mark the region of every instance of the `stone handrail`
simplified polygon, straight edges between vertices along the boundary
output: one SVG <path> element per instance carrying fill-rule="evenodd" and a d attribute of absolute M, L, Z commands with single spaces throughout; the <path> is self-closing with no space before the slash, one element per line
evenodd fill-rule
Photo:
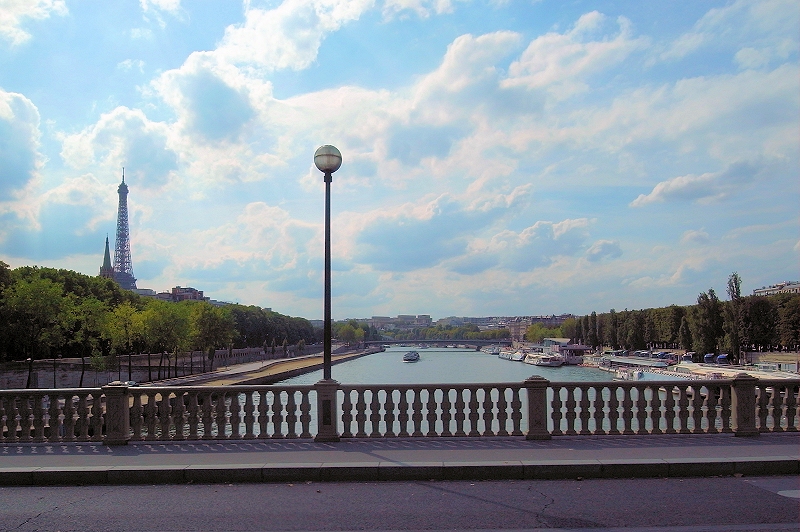
<path fill-rule="evenodd" d="M 316 439 L 323 442 L 343 438 L 524 436 L 529 439 L 546 439 L 561 435 L 603 435 L 732 433 L 738 436 L 754 436 L 762 432 L 798 432 L 800 413 L 797 402 L 800 380 L 761 380 L 741 374 L 734 379 L 693 381 L 551 382 L 537 376 L 520 383 L 396 385 L 342 385 L 331 380 L 304 386 L 192 386 L 134 387 L 111 385 L 100 388 L 45 390 L 0 390 L 0 444 L 81 442 L 102 441 L 110 445 L 139 441 L 173 441 L 279 439 Z M 321 403 L 330 399 L 332 416 L 318 419 Z"/>

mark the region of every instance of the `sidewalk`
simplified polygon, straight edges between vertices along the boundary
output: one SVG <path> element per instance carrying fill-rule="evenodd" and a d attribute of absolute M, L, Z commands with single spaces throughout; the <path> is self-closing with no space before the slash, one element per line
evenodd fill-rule
<path fill-rule="evenodd" d="M 530 441 L 520 438 L 350 439 L 335 443 L 319 443 L 303 440 L 200 441 L 179 443 L 137 442 L 126 446 L 110 447 L 97 443 L 63 444 L 23 444 L 0 447 L 0 485 L 63 485 L 334 481 L 419 480 L 557 479 L 800 474 L 800 433 L 765 434 L 752 438 L 716 435 L 614 436 L 558 437 L 548 441 Z"/>

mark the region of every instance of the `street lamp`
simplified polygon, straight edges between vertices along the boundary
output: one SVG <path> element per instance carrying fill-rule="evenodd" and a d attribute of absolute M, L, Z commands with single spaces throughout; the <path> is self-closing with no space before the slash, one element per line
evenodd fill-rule
<path fill-rule="evenodd" d="M 338 149 L 330 145 L 324 145 L 317 149 L 314 156 L 314 163 L 319 170 L 324 173 L 324 180 L 326 185 L 325 198 L 325 253 L 324 276 L 324 323 L 323 380 L 317 383 L 317 393 L 319 424 L 318 434 L 315 438 L 316 441 L 338 441 L 335 400 L 338 383 L 332 380 L 331 373 L 331 250 L 330 237 L 330 185 L 332 181 L 332 173 L 340 168 L 342 160 L 341 154 Z"/>
<path fill-rule="evenodd" d="M 314 163 L 319 170 L 324 173 L 324 181 L 326 186 L 325 195 L 325 253 L 324 276 L 324 338 L 323 379 L 331 380 L 331 255 L 330 232 L 330 185 L 332 181 L 332 173 L 340 168 L 342 160 L 341 154 L 337 148 L 331 145 L 325 145 L 318 148 L 314 155 Z"/>

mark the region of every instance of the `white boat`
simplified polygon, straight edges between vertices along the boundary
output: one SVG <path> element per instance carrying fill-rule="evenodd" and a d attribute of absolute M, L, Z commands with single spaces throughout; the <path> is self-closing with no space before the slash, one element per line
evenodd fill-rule
<path fill-rule="evenodd" d="M 527 355 L 525 359 L 526 363 L 538 366 L 549 367 L 561 367 L 564 363 L 564 358 L 557 354 L 551 354 L 538 353 Z"/>
<path fill-rule="evenodd" d="M 498 358 L 514 361 L 523 361 L 525 358 L 525 353 L 522 351 L 514 351 L 505 349 L 498 352 Z"/>
<path fill-rule="evenodd" d="M 420 360 L 420 356 L 418 352 L 416 351 L 409 351 L 403 355 L 403 362 L 416 362 Z"/>

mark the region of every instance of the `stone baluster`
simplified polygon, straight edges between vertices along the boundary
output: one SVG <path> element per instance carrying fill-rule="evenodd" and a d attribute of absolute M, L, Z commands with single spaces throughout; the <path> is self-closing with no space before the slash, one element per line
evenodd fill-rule
<path fill-rule="evenodd" d="M 664 412 L 662 410 L 663 402 L 660 396 L 660 387 L 658 386 L 652 387 L 651 408 L 652 428 L 651 433 L 657 435 L 663 434 L 663 431 L 661 427 L 664 416 Z M 666 396 L 670 394 L 669 386 L 664 386 Z"/>
<path fill-rule="evenodd" d="M 18 419 L 19 413 L 19 399 L 16 395 L 5 399 L 7 405 L 6 411 L 8 435 L 7 441 L 14 442 L 19 442 L 19 434 L 20 424 Z"/>
<path fill-rule="evenodd" d="M 467 435 L 470 436 L 480 436 L 480 433 L 478 429 L 479 414 L 478 410 L 479 404 L 477 396 L 479 388 L 476 386 L 472 386 L 467 388 L 470 394 L 470 399 L 468 405 L 468 417 L 470 424 L 470 429 Z"/>
<path fill-rule="evenodd" d="M 48 419 L 49 431 L 47 438 L 47 442 L 58 442 L 62 440 L 63 430 L 63 423 L 60 417 L 61 413 L 60 402 L 60 398 L 58 393 L 52 393 L 48 395 L 49 399 Z M 65 392 L 64 397 L 64 404 L 71 400 L 71 395 Z"/>
<path fill-rule="evenodd" d="M 455 437 L 466 436 L 466 432 L 464 431 L 464 427 L 466 418 L 465 411 L 465 404 L 463 395 L 464 393 L 464 388 L 460 387 L 455 388 L 456 393 L 455 412 L 456 428 Z"/>
<path fill-rule="evenodd" d="M 398 437 L 409 437 L 408 426 L 410 418 L 408 412 L 409 406 L 407 394 L 409 393 L 409 388 L 404 387 L 400 389 L 400 393 L 398 409 L 398 414 L 399 428 Z"/>
<path fill-rule="evenodd" d="M 522 412 L 521 387 L 514 387 L 510 389 L 512 394 L 511 407 L 512 432 L 511 436 L 523 436 L 522 427 L 522 422 L 523 414 Z"/>
<path fill-rule="evenodd" d="M 133 401 L 130 410 L 130 428 L 131 430 L 130 441 L 140 441 L 144 438 L 142 437 L 143 419 L 143 410 L 141 397 L 141 393 L 132 388 L 128 388 L 129 396 L 132 396 Z"/>
<path fill-rule="evenodd" d="M 437 402 L 435 396 L 435 388 L 432 387 L 427 390 L 428 396 L 428 400 L 426 404 L 426 411 L 427 409 L 426 419 L 428 426 L 427 436 L 437 436 L 436 425 L 438 417 L 437 412 Z"/>
<path fill-rule="evenodd" d="M 78 409 L 78 435 L 79 441 L 86 442 L 84 441 L 89 441 L 90 413 L 88 405 L 88 400 L 89 394 L 82 394 L 79 396 Z"/>
<path fill-rule="evenodd" d="M 717 414 L 718 398 L 721 394 L 721 387 L 718 385 L 707 385 L 708 393 L 706 401 L 706 413 L 707 425 L 706 432 L 712 434 L 720 433 L 717 427 Z"/>
<path fill-rule="evenodd" d="M 272 393 L 273 401 L 271 407 L 271 423 L 273 427 L 273 438 L 285 438 L 285 434 L 283 429 L 284 413 L 284 408 L 283 395 L 289 392 L 277 391 Z"/>
<path fill-rule="evenodd" d="M 759 379 L 744 373 L 740 373 L 733 379 L 732 388 L 732 409 L 731 416 L 733 424 L 733 429 L 736 436 L 757 436 L 759 432 L 756 422 L 756 394 L 755 390 Z M 766 395 L 763 386 L 760 391 L 762 395 Z"/>
<path fill-rule="evenodd" d="M 156 400 L 157 392 L 151 391 L 147 391 L 147 402 L 145 409 L 144 419 L 147 427 L 147 434 L 145 438 L 146 441 L 154 441 L 158 439 L 157 432 L 157 425 L 158 419 L 157 412 L 158 404 Z"/>
<path fill-rule="evenodd" d="M 720 413 L 722 429 L 720 430 L 724 433 L 729 433 L 733 431 L 732 427 L 731 418 L 732 399 L 731 394 L 731 384 L 726 384 L 720 387 L 720 401 L 721 409 Z"/>
<path fill-rule="evenodd" d="M 45 395 L 35 394 L 30 395 L 32 406 L 32 425 L 33 427 L 32 442 L 44 442 L 46 439 L 44 435 L 45 421 L 45 411 L 42 405 Z"/>
<path fill-rule="evenodd" d="M 241 405 L 239 399 L 240 394 L 237 390 L 230 393 L 230 405 L 229 409 L 230 413 L 230 420 L 231 432 L 228 439 L 236 440 L 241 439 Z"/>
<path fill-rule="evenodd" d="M 562 390 L 565 388 L 559 384 L 551 385 L 553 396 L 551 403 L 552 407 L 552 418 L 553 424 L 552 435 L 556 436 L 563 435 L 562 422 L 564 419 L 564 413 L 562 412 L 563 404 L 561 397 Z"/>
<path fill-rule="evenodd" d="M 635 434 L 632 428 L 633 412 L 633 406 L 632 393 L 636 386 L 625 383 L 619 385 L 619 389 L 623 392 L 622 410 L 623 428 L 622 434 L 627 435 Z"/>
<path fill-rule="evenodd" d="M 694 385 L 692 399 L 692 411 L 691 415 L 693 423 L 692 433 L 703 433 L 704 429 L 702 425 L 704 416 L 703 409 L 705 402 L 705 398 L 702 392 L 703 387 Z M 710 390 L 706 389 L 706 394 L 710 393 Z"/>
<path fill-rule="evenodd" d="M 756 400 L 755 417 L 757 424 L 757 429 L 760 431 L 768 429 L 770 395 L 764 382 L 756 384 Z"/>
<path fill-rule="evenodd" d="M 508 414 L 507 410 L 508 406 L 506 394 L 509 388 L 504 386 L 498 388 L 497 407 L 497 417 L 498 429 L 496 433 L 499 436 L 508 436 L 509 434 L 508 430 L 507 430 Z"/>
<path fill-rule="evenodd" d="M 201 417 L 197 391 L 192 390 L 187 395 L 188 417 L 187 416 L 188 428 L 188 440 L 195 441 L 199 439 L 199 429 L 200 417 Z"/>
<path fill-rule="evenodd" d="M 75 411 L 74 406 L 75 396 L 71 393 L 65 398 L 65 402 L 63 412 L 64 417 L 63 420 L 63 424 L 64 434 L 63 441 L 68 442 L 72 442 L 76 441 L 75 426 Z"/>
<path fill-rule="evenodd" d="M 173 400 L 174 402 L 170 418 L 174 433 L 172 439 L 178 441 L 183 441 L 186 437 L 186 407 L 187 393 L 183 390 L 175 390 Z"/>
<path fill-rule="evenodd" d="M 297 405 L 294 390 L 289 390 L 287 396 L 286 409 L 287 413 L 286 417 L 287 429 L 287 438 L 293 439 L 297 438 L 297 427 L 296 427 L 298 419 L 297 412 Z"/>
<path fill-rule="evenodd" d="M 355 418 L 357 431 L 355 437 L 362 438 L 367 436 L 366 429 L 366 403 L 365 396 L 366 390 L 358 388 L 356 398 L 356 414 Z"/>
<path fill-rule="evenodd" d="M 664 432 L 667 434 L 675 434 L 677 431 L 675 427 L 676 412 L 675 409 L 676 405 L 674 396 L 677 389 L 674 385 L 665 386 L 664 410 L 665 428 Z"/>
<path fill-rule="evenodd" d="M 607 410 L 609 401 L 605 398 L 607 393 L 610 399 L 611 390 L 609 387 L 601 385 L 595 389 L 594 412 L 593 411 L 594 427 L 593 434 L 609 434 L 607 424 L 609 423 L 608 418 L 609 413 Z"/>
<path fill-rule="evenodd" d="M 158 421 L 157 434 L 158 435 L 157 439 L 162 441 L 170 439 L 171 415 L 170 392 L 166 392 L 162 391 L 160 394 L 160 401 L 158 402 L 157 417 Z"/>
<path fill-rule="evenodd" d="M 678 403 L 677 401 L 679 425 L 678 433 L 683 434 L 691 433 L 688 427 L 689 411 L 689 403 L 687 390 L 691 388 L 682 384 L 677 386 L 678 392 Z"/>
<path fill-rule="evenodd" d="M 217 432 L 215 439 L 222 440 L 227 439 L 227 415 L 226 392 L 222 391 L 216 391 L 215 412 L 215 417 Z"/>
<path fill-rule="evenodd" d="M 580 392 L 581 396 L 579 403 L 580 412 L 579 417 L 581 426 L 579 434 L 584 435 L 588 435 L 593 434 L 589 428 L 589 422 L 591 418 L 591 411 L 590 413 L 591 403 L 589 397 L 591 387 L 585 385 L 581 385 L 577 388 Z"/>
<path fill-rule="evenodd" d="M 20 441 L 25 443 L 32 441 L 31 432 L 31 418 L 30 395 L 24 395 L 19 397 L 20 403 L 19 412 L 21 428 L 20 433 Z"/>
<path fill-rule="evenodd" d="M 531 376 L 523 382 L 527 392 L 528 408 L 528 431 L 526 435 L 526 439 L 531 440 L 542 440 L 551 439 L 551 434 L 548 428 L 548 416 L 547 393 L 550 382 L 546 379 L 540 376 Z M 554 389 L 554 398 L 559 392 Z"/>
<path fill-rule="evenodd" d="M 7 398 L 4 396 L 0 396 L 0 442 L 4 443 L 8 441 L 6 434 L 8 423 L 3 421 L 6 419 L 7 413 L 6 406 L 7 402 Z"/>
<path fill-rule="evenodd" d="M 576 429 L 577 409 L 577 402 L 575 398 L 575 394 L 576 386 L 572 385 L 565 386 L 567 396 L 565 404 L 566 410 L 566 414 L 565 416 L 567 425 L 565 434 L 570 435 L 575 435 L 579 432 Z"/>
<path fill-rule="evenodd" d="M 105 422 L 106 432 L 104 442 L 107 445 L 126 445 L 130 438 L 130 420 L 128 387 L 122 383 L 113 384 L 102 387 L 102 391 L 105 396 Z M 95 403 L 100 403 L 96 399 Z"/>
<path fill-rule="evenodd" d="M 257 392 L 259 400 L 258 405 L 258 418 L 259 430 L 258 439 L 265 439 L 269 437 L 268 429 L 269 421 L 268 415 L 269 409 L 268 401 L 267 397 L 269 392 L 261 391 Z"/>
<path fill-rule="evenodd" d="M 310 416 L 311 406 L 309 397 L 310 391 L 306 390 L 299 392 L 301 393 L 300 416 L 300 422 L 302 430 L 299 438 L 311 438 L 311 414 Z"/>
<path fill-rule="evenodd" d="M 100 391 L 92 394 L 91 421 L 91 429 L 92 433 L 91 437 L 91 441 L 96 441 L 98 442 L 103 440 L 103 427 L 104 423 L 103 404 L 103 397 Z"/>
<path fill-rule="evenodd" d="M 345 389 L 342 405 L 342 414 L 343 430 L 342 437 L 348 438 L 353 437 L 352 428 L 353 416 L 352 412 L 353 406 L 351 396 L 353 390 L 349 389 Z"/>
<path fill-rule="evenodd" d="M 421 428 L 422 428 L 422 404 L 421 397 L 422 389 L 419 387 L 414 387 L 413 389 L 414 398 L 412 404 L 412 414 L 411 418 L 413 426 L 413 431 L 411 436 L 418 437 L 423 435 Z"/>
<path fill-rule="evenodd" d="M 619 421 L 620 417 L 619 408 L 620 405 L 618 395 L 620 388 L 616 385 L 609 385 L 608 389 L 609 389 L 608 413 L 609 427 L 608 434 L 615 435 L 621 434 L 619 427 Z"/>
<path fill-rule="evenodd" d="M 799 428 L 796 426 L 797 404 L 796 395 L 800 386 L 795 383 L 787 384 L 785 388 L 785 403 L 787 424 L 786 431 L 795 431 Z"/>
<path fill-rule="evenodd" d="M 213 422 L 213 394 L 210 392 L 204 392 L 202 395 L 202 411 L 203 435 L 201 439 L 206 440 L 213 439 L 214 435 Z"/>
<path fill-rule="evenodd" d="M 776 432 L 782 432 L 785 430 L 782 426 L 782 420 L 784 412 L 784 392 L 786 389 L 780 381 L 771 383 L 773 391 L 772 390 L 771 411 L 773 424 L 772 422 L 771 431 Z"/>
<path fill-rule="evenodd" d="M 636 410 L 637 428 L 636 433 L 641 435 L 650 433 L 647 426 L 648 414 L 647 410 L 648 402 L 646 396 L 648 390 L 653 390 L 653 388 L 649 386 L 636 386 L 635 390 L 637 395 L 636 404 Z M 653 393 L 657 394 L 657 390 Z"/>
<path fill-rule="evenodd" d="M 392 389 L 386 389 L 386 397 L 384 409 L 384 417 L 385 431 L 384 435 L 388 437 L 394 437 L 397 433 L 395 430 L 394 424 L 396 419 L 395 410 L 394 394 L 396 390 Z"/>

